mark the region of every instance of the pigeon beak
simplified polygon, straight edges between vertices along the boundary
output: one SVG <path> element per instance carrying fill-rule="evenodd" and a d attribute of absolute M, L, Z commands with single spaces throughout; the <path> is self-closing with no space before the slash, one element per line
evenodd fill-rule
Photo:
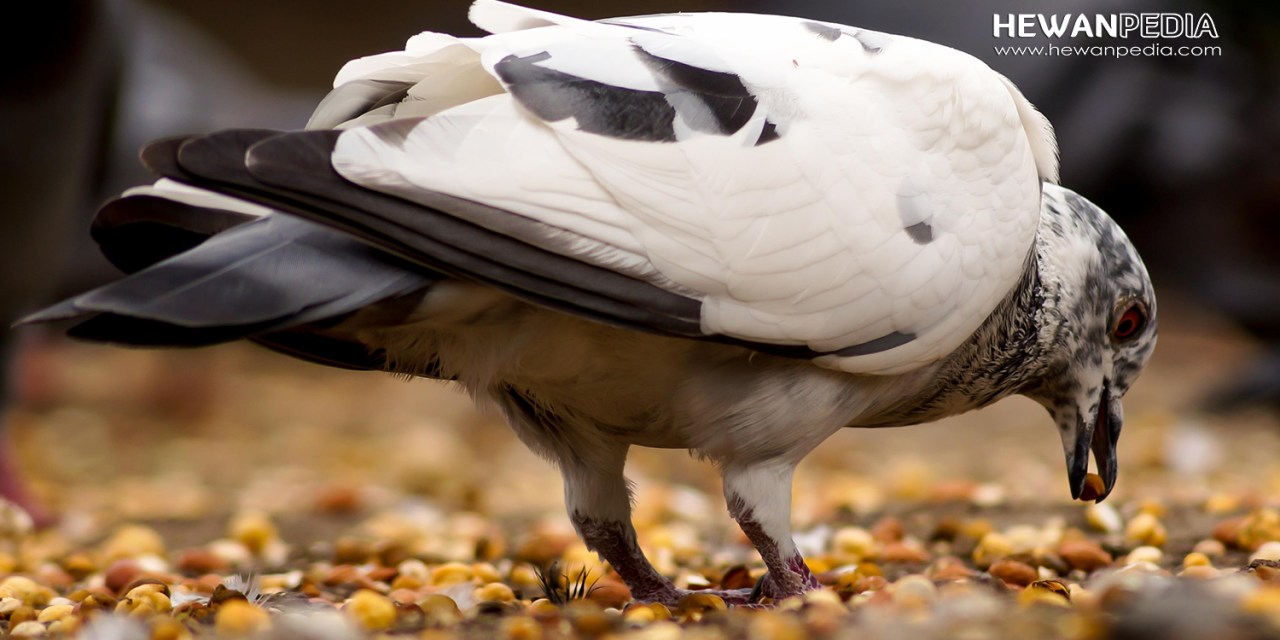
<path fill-rule="evenodd" d="M 1081 412 L 1076 414 L 1073 432 L 1075 436 L 1074 444 L 1067 450 L 1067 463 L 1072 499 L 1079 499 L 1084 491 L 1089 464 L 1089 452 L 1092 451 L 1098 472 L 1103 482 L 1103 488 L 1096 498 L 1097 503 L 1103 501 L 1114 488 L 1118 470 L 1116 449 L 1123 422 L 1122 408 L 1118 399 L 1112 397 L 1109 384 L 1104 382 L 1095 414 L 1091 415 Z"/>

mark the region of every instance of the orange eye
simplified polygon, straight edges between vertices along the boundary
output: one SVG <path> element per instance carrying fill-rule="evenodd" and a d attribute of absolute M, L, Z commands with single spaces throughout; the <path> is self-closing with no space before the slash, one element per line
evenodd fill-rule
<path fill-rule="evenodd" d="M 1134 302 L 1129 305 L 1119 316 L 1112 328 L 1111 334 L 1114 339 L 1121 342 L 1129 340 L 1140 334 L 1147 324 L 1147 314 L 1145 306 L 1138 302 Z"/>

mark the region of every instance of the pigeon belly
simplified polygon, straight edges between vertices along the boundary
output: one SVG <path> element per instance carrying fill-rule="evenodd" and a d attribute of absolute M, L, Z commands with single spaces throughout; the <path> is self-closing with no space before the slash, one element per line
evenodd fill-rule
<path fill-rule="evenodd" d="M 423 304 L 417 320 L 402 325 L 361 330 L 358 338 L 373 349 L 384 349 L 398 371 L 411 374 L 431 361 L 480 401 L 506 413 L 521 438 L 538 453 L 555 454 L 558 447 L 590 448 L 591 442 L 688 449 L 715 460 L 768 459 L 788 450 L 806 451 L 843 426 L 853 426 L 882 407 L 876 401 L 884 387 L 904 385 L 906 377 L 856 376 L 815 367 L 808 363 L 756 353 L 740 347 L 670 338 L 611 326 L 524 303 L 485 286 L 454 282 Z"/>

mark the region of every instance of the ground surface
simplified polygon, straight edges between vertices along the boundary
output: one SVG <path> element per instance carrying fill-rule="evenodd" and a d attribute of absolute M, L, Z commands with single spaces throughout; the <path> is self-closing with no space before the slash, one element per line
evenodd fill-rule
<path fill-rule="evenodd" d="M 694 598 L 674 610 L 626 605 L 627 593 L 577 540 L 563 515 L 558 476 L 550 466 L 526 451 L 496 418 L 475 412 L 462 394 L 444 385 L 313 367 L 245 345 L 191 352 L 142 352 L 51 342 L 27 350 L 19 406 L 9 418 L 20 456 L 37 494 L 63 514 L 56 528 L 31 534 L 13 512 L 0 512 L 0 608 L 0 617 L 13 633 L 173 638 L 194 635 L 348 638 L 377 633 L 431 637 L 801 638 L 806 637 L 1231 638 L 1280 637 L 1280 572 L 1265 558 L 1280 559 L 1280 421 L 1270 414 L 1205 417 L 1189 409 L 1201 393 L 1250 353 L 1249 345 L 1207 318 L 1170 320 L 1165 305 L 1161 342 L 1150 370 L 1127 397 L 1118 489 L 1102 508 L 1070 502 L 1060 444 L 1047 414 L 1031 402 L 1017 399 L 937 424 L 904 429 L 841 433 L 801 467 L 794 490 L 797 538 L 826 587 L 819 595 L 760 611 L 726 611 L 715 598 Z M 660 570 L 687 587 L 751 586 L 761 565 L 726 515 L 714 469 L 678 451 L 635 451 L 627 468 L 637 487 L 637 526 L 642 543 Z M 585 569 L 596 590 L 564 609 L 545 601 L 535 570 L 555 560 L 573 576 Z M 135 623 L 119 622 L 102 611 L 130 614 Z M 252 571 L 252 584 L 233 582 Z"/>

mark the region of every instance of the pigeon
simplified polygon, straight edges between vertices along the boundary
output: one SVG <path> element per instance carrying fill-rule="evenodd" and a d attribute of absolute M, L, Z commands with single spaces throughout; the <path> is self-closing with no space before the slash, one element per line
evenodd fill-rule
<path fill-rule="evenodd" d="M 933 421 L 1022 393 L 1046 407 L 1060 429 L 1072 497 L 1085 493 L 1091 452 L 1106 497 L 1115 484 L 1123 397 L 1148 360 L 1156 341 L 1157 305 L 1146 270 L 1126 235 L 1100 208 L 1057 183 L 1056 145 L 1051 127 L 1014 85 L 972 56 L 918 39 L 791 17 L 720 13 L 659 15 L 587 21 L 490 0 L 478 0 L 469 11 L 485 38 L 420 33 L 402 50 L 348 62 L 303 131 L 235 130 L 156 141 L 141 156 L 161 178 L 103 206 L 90 230 L 106 256 L 129 276 L 40 311 L 27 322 L 72 321 L 69 336 L 134 346 L 196 346 L 245 338 L 295 357 L 334 366 L 456 381 L 482 404 L 497 408 L 521 440 L 560 468 L 568 516 L 587 546 L 608 562 L 638 601 L 673 604 L 686 594 L 651 565 L 636 542 L 624 464 L 631 446 L 687 449 L 720 467 L 727 507 L 769 570 L 756 589 L 718 593 L 734 605 L 793 597 L 819 586 L 790 536 L 792 472 L 808 453 L 840 429 L 894 427 Z"/>

